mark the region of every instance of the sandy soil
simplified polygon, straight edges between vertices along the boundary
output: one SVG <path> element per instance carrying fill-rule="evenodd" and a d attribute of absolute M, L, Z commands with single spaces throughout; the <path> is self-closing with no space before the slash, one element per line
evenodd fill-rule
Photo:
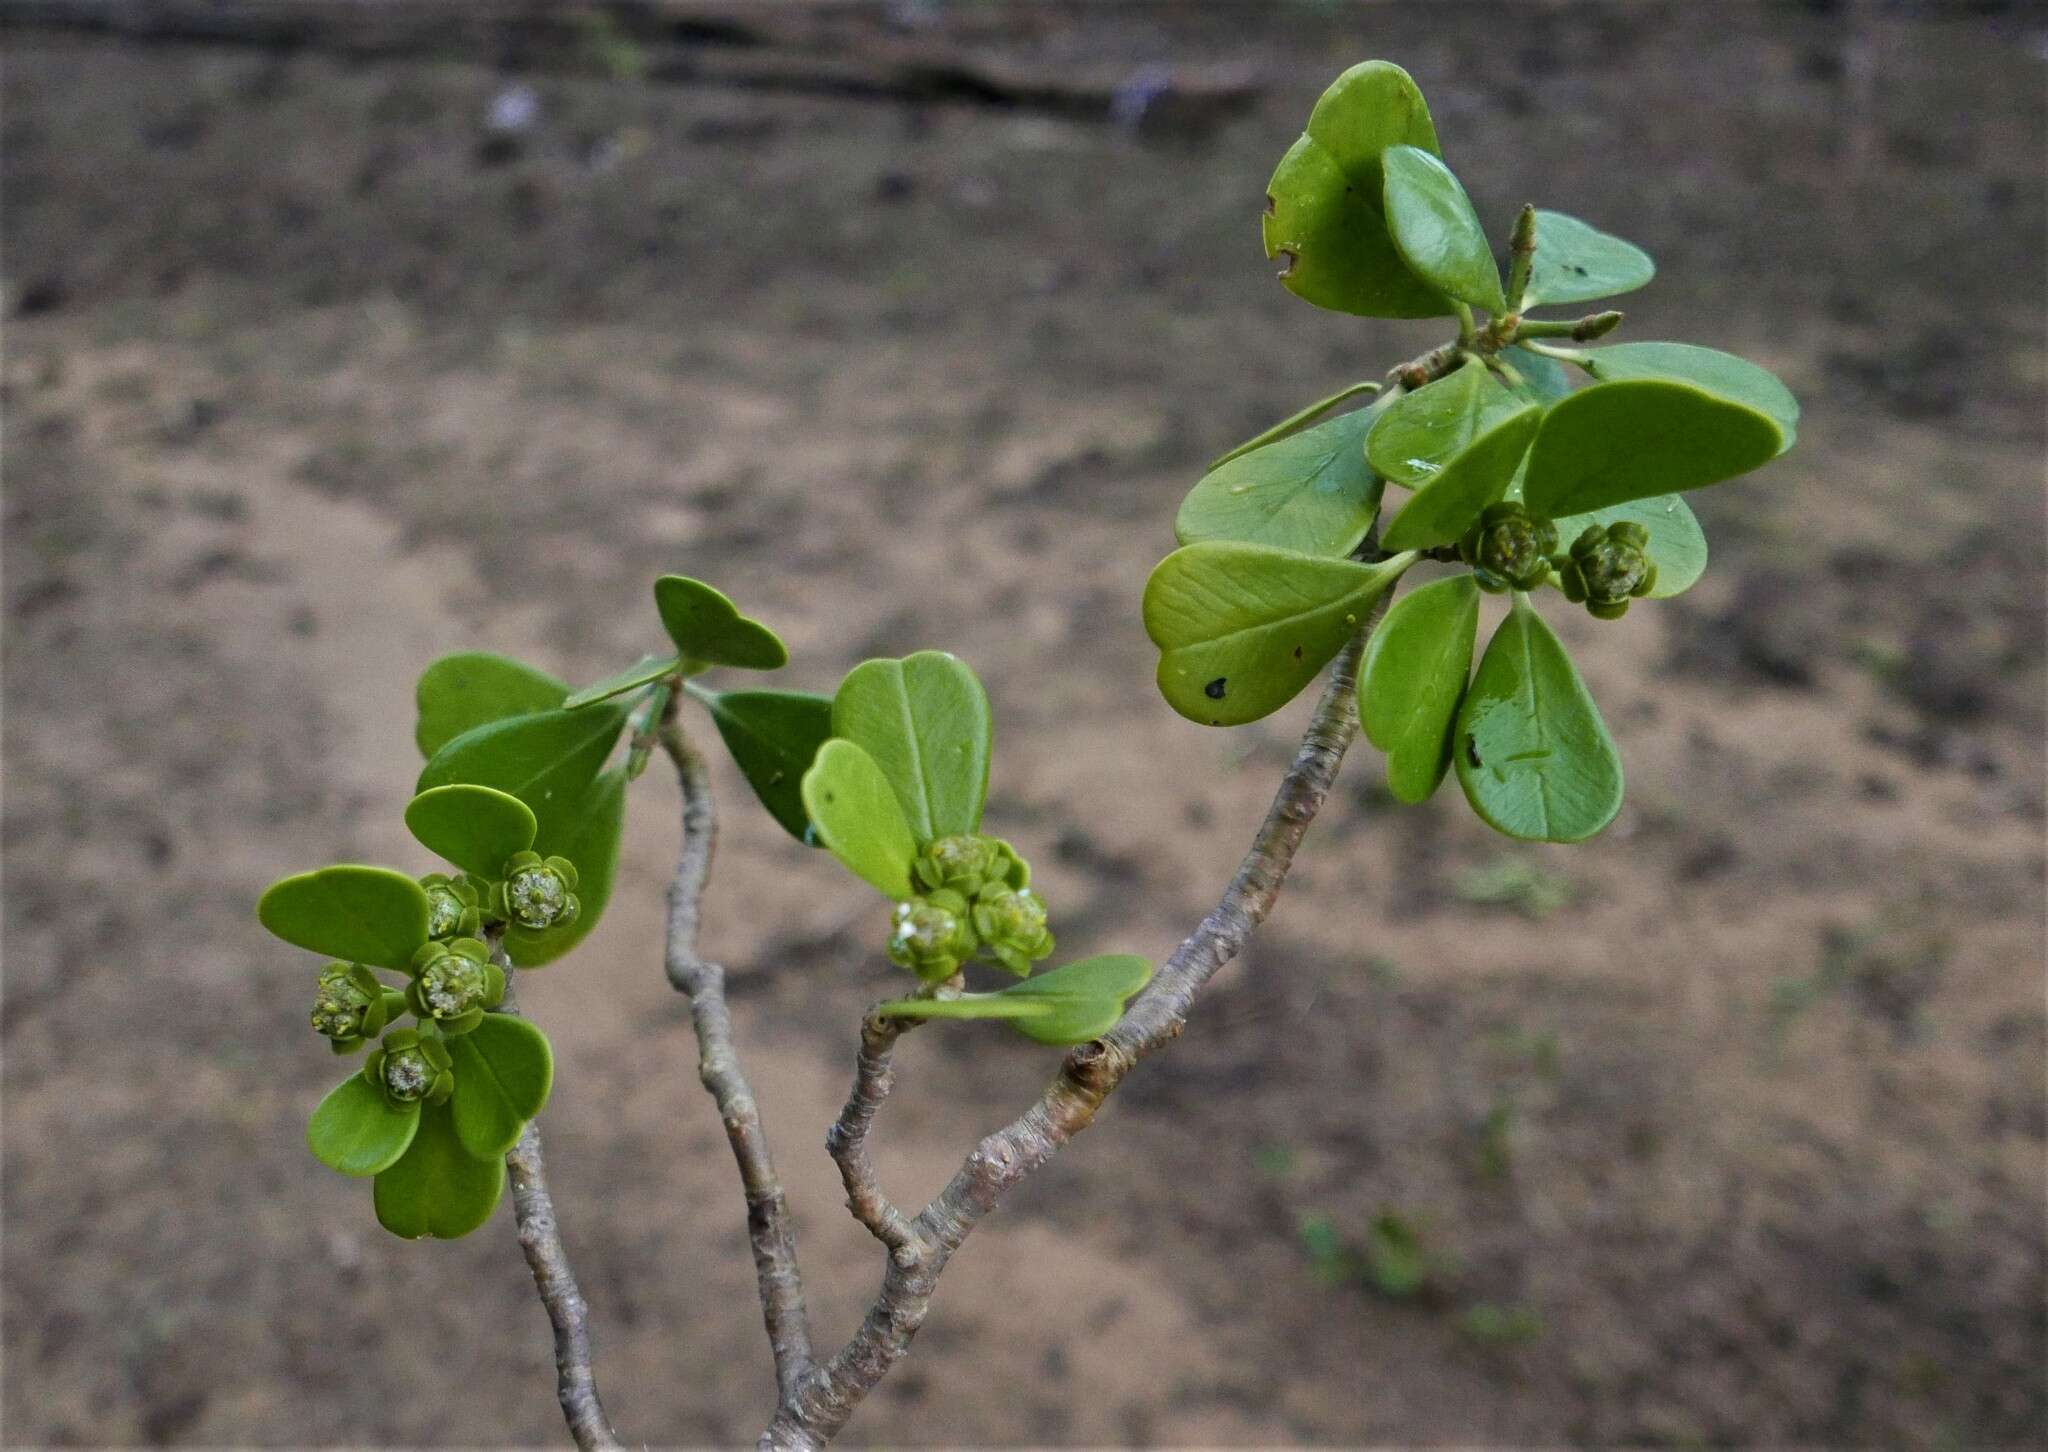
<path fill-rule="evenodd" d="M 509 146 L 483 128 L 504 77 L 488 66 L 38 40 L 11 55 L 6 116 L 5 1416 L 8 1443 L 535 1443 L 558 1440 L 546 1331 L 504 1213 L 463 1243 L 403 1245 L 301 1147 L 301 1121 L 335 1070 L 303 1028 L 306 966 L 255 928 L 250 903 L 270 878 L 338 857 L 420 865 L 397 817 L 412 777 L 410 681 L 442 651 L 489 647 L 589 680 L 650 643 L 646 581 L 672 569 L 716 579 L 792 643 L 791 682 L 823 690 L 864 655 L 945 645 L 976 664 L 995 698 L 1000 744 L 990 818 L 1039 864 L 1065 949 L 1168 952 L 1228 875 L 1299 727 L 1301 708 L 1227 735 L 1184 724 L 1157 698 L 1135 601 L 1200 461 L 1301 402 L 1432 342 L 1431 329 L 1320 316 L 1273 285 L 1255 244 L 1260 185 L 1325 80 L 1365 54 L 1401 60 L 1429 92 L 1452 159 L 1492 216 L 1531 196 L 1634 235 L 1664 268 L 1628 328 L 1741 350 L 1778 368 L 1806 402 L 1800 447 L 1759 477 L 1702 499 L 1717 562 L 1700 590 L 1612 625 L 1562 621 L 1628 758 L 1631 801 L 1613 831 L 1580 850 L 1520 848 L 1488 835 L 1454 798 L 1397 809 L 1361 747 L 1275 919 L 1173 1048 L 964 1251 L 912 1358 L 854 1425 L 866 1443 L 2038 1445 L 2047 1436 L 2044 1216 L 2041 15 L 2022 9 L 1713 7 L 1267 7 L 1084 8 L 1033 31 L 1040 56 L 1243 62 L 1266 82 L 1259 104 L 1221 126 L 1128 130 L 1037 113 L 539 77 L 537 124 Z M 521 985 L 562 1061 L 546 1129 L 559 1208 L 595 1312 L 607 1398 L 629 1438 L 715 1444 L 751 1438 L 770 1394 L 730 1166 L 657 962 L 658 901 L 675 835 L 674 787 L 652 771 L 637 790 L 620 895 L 584 951 Z M 889 979 L 866 890 L 783 839 L 722 767 L 728 813 L 707 944 L 732 966 L 739 1024 L 794 1199 L 821 1333 L 850 1331 L 877 1270 L 819 1145 L 849 1071 L 856 1015 Z M 965 1025 L 912 1038 L 880 1153 L 897 1198 L 916 1202 L 1044 1080 L 1048 1053 Z M 1424 1280 L 1405 1296 L 1383 1253 L 1390 1225 L 1420 1235 Z"/>

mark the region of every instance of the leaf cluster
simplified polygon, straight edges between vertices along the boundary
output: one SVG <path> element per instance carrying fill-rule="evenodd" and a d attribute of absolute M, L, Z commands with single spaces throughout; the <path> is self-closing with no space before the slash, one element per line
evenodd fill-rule
<path fill-rule="evenodd" d="M 1180 546 L 1154 569 L 1144 595 L 1144 625 L 1159 650 L 1158 687 L 1175 711 L 1203 725 L 1231 726 L 1262 718 L 1298 695 L 1414 566 L 1429 560 L 1459 569 L 1395 602 L 1373 637 L 1360 674 L 1360 716 L 1367 739 L 1386 753 L 1390 789 L 1404 802 L 1424 801 L 1452 770 L 1481 820 L 1514 838 L 1582 841 L 1611 822 L 1622 801 L 1622 765 L 1610 735 L 1563 644 L 1538 612 L 1533 593 L 1549 588 L 1603 620 L 1621 617 L 1632 600 L 1670 598 L 1695 584 L 1707 563 L 1706 539 L 1681 494 L 1759 469 L 1793 445 L 1799 408 L 1785 387 L 1755 363 L 1676 341 L 1562 348 L 1544 339 L 1593 340 L 1622 321 L 1613 311 L 1575 320 L 1533 317 L 1534 308 L 1602 300 L 1647 285 L 1655 268 L 1643 250 L 1564 213 L 1524 207 L 1509 235 L 1505 276 L 1466 190 L 1447 164 L 1422 93 L 1400 67 L 1372 60 L 1346 71 L 1325 93 L 1270 180 L 1263 238 L 1290 291 L 1322 308 L 1368 317 L 1456 316 L 1459 338 L 1375 384 L 1355 383 L 1223 456 L 1191 489 L 1175 521 Z M 1475 667 L 1482 591 L 1513 596 Z M 1372 392 L 1371 403 L 1323 418 Z"/>

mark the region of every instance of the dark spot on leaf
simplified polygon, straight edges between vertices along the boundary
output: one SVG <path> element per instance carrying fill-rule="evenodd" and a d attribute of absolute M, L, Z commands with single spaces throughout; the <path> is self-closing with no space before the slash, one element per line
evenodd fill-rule
<path fill-rule="evenodd" d="M 1297 645 L 1293 651 L 1293 657 L 1298 660 L 1303 658 L 1303 646 Z"/>
<path fill-rule="evenodd" d="M 1576 264 L 1568 264 L 1569 270 L 1575 274 L 1582 277 L 1588 275 L 1588 269 L 1582 265 Z"/>
<path fill-rule="evenodd" d="M 1483 766 L 1476 742 L 1476 736 L 1468 734 L 1466 740 L 1466 753 L 1471 766 L 1476 769 Z"/>
<path fill-rule="evenodd" d="M 1219 677 L 1206 684 L 1204 688 L 1205 695 L 1211 699 L 1222 699 L 1225 694 L 1226 686 L 1226 678 Z"/>

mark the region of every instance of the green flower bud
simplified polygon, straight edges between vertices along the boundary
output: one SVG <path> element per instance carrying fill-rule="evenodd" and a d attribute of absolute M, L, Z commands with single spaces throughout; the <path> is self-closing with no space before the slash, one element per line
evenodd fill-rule
<path fill-rule="evenodd" d="M 460 937 L 473 937 L 482 930 L 482 897 L 476 885 L 466 877 L 450 877 L 446 874 L 434 873 L 418 879 L 429 901 L 429 937 L 438 940 Z"/>
<path fill-rule="evenodd" d="M 446 1101 L 453 1089 L 452 1057 L 438 1036 L 424 1035 L 409 1027 L 388 1032 L 363 1066 L 365 1079 L 382 1089 L 388 1099 L 397 1105 L 422 1101 L 437 1105 Z"/>
<path fill-rule="evenodd" d="M 954 834 L 935 839 L 926 845 L 911 868 L 917 884 L 927 891 L 949 890 L 969 899 L 991 882 L 1020 888 L 1029 882 L 1029 868 L 1006 841 L 974 834 Z"/>
<path fill-rule="evenodd" d="M 1647 595 L 1656 583 L 1656 566 L 1647 558 L 1648 531 L 1639 523 L 1623 520 L 1605 527 L 1590 524 L 1573 542 L 1568 556 L 1555 560 L 1561 588 L 1569 600 L 1587 605 L 1588 612 L 1601 619 L 1616 619 L 1625 614 L 1629 600 Z"/>
<path fill-rule="evenodd" d="M 349 1053 L 362 1046 L 363 1042 L 380 1034 L 390 1017 L 404 1006 L 402 998 L 383 987 L 369 967 L 334 961 L 321 971 L 310 1017 L 311 1027 L 328 1039 L 335 1053 Z"/>
<path fill-rule="evenodd" d="M 1050 954 L 1055 942 L 1047 927 L 1047 913 L 1043 901 L 1028 889 L 1016 889 L 997 883 L 983 888 L 974 901 L 971 917 L 974 930 L 982 940 L 982 949 L 999 964 L 1019 977 L 1029 975 L 1032 963 Z"/>
<path fill-rule="evenodd" d="M 446 1037 L 471 1031 L 486 1013 L 503 1001 L 506 980 L 503 970 L 491 961 L 488 946 L 475 938 L 459 938 L 447 943 L 427 943 L 415 954 L 411 971 L 414 977 L 405 994 L 405 1002 L 420 1019 L 435 1023 Z"/>
<path fill-rule="evenodd" d="M 1520 504 L 1504 501 L 1489 506 L 1459 543 L 1459 555 L 1473 568 L 1479 585 L 1492 591 L 1533 589 L 1545 582 L 1552 567 L 1550 557 L 1558 548 L 1557 530 L 1551 521 L 1533 519 Z"/>
<path fill-rule="evenodd" d="M 529 850 L 515 855 L 506 865 L 503 879 L 493 887 L 492 904 L 495 911 L 514 926 L 535 931 L 573 923 L 581 908 L 574 892 L 578 879 L 576 869 L 565 857 L 553 856 L 544 859 Z"/>
<path fill-rule="evenodd" d="M 941 889 L 895 905 L 888 951 L 889 958 L 927 982 L 941 981 L 958 971 L 977 948 L 967 900 L 955 891 Z"/>

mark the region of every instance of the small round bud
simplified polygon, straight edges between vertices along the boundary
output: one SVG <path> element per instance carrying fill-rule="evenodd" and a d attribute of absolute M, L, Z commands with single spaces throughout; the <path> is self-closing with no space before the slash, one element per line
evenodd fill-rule
<path fill-rule="evenodd" d="M 1582 600 L 1598 619 L 1616 619 L 1625 613 L 1628 600 L 1645 596 L 1655 583 L 1655 567 L 1644 553 L 1650 537 L 1642 524 L 1624 520 L 1604 528 L 1590 526 L 1571 544 L 1569 572 L 1560 570 L 1561 579 L 1568 581 L 1567 597 Z"/>
<path fill-rule="evenodd" d="M 413 980 L 406 992 L 406 1003 L 419 1018 L 436 1023 L 444 1035 L 454 1036 L 473 1029 L 486 1011 L 496 1008 L 503 998 L 505 986 L 504 971 L 491 961 L 487 945 L 473 938 L 459 938 L 445 944 L 429 942 L 415 954 L 412 966 Z"/>
<path fill-rule="evenodd" d="M 453 1089 L 452 1058 L 439 1038 L 426 1036 L 408 1027 L 388 1033 L 363 1067 L 365 1078 L 382 1089 L 388 1099 L 396 1105 L 424 1101 L 435 1105 L 445 1101 Z"/>
<path fill-rule="evenodd" d="M 999 864 L 999 855 L 994 840 L 970 833 L 938 837 L 926 845 L 914 865 L 913 870 L 919 884 L 929 891 L 947 889 L 967 895 L 974 893 L 993 875 Z"/>
<path fill-rule="evenodd" d="M 1015 889 L 1002 885 L 991 885 L 978 894 L 972 909 L 973 927 L 982 940 L 983 950 L 999 964 L 1019 976 L 1027 975 L 1033 962 L 1048 955 L 1055 946 L 1047 926 L 1047 912 L 1042 899 L 1028 889 Z"/>
<path fill-rule="evenodd" d="M 581 909 L 573 890 L 577 884 L 576 870 L 568 860 L 559 856 L 543 859 L 533 852 L 520 852 L 506 864 L 504 880 L 493 891 L 493 908 L 514 926 L 534 931 L 571 924 Z"/>
<path fill-rule="evenodd" d="M 435 873 L 418 879 L 428 899 L 429 918 L 428 937 L 437 940 L 476 935 L 482 927 L 481 898 L 476 886 L 466 879 Z"/>
<path fill-rule="evenodd" d="M 1504 588 L 1529 590 L 1545 582 L 1551 569 L 1550 555 L 1557 550 L 1557 533 L 1552 521 L 1533 519 L 1520 504 L 1505 501 L 1489 506 L 1460 543 L 1459 553 L 1474 569 L 1481 586 L 1497 590 Z"/>
<path fill-rule="evenodd" d="M 397 999 L 388 994 L 369 969 L 363 965 L 335 962 L 322 969 L 309 1019 L 313 1029 L 328 1039 L 337 1053 L 350 1053 L 366 1039 L 381 1032 Z"/>
<path fill-rule="evenodd" d="M 943 889 L 896 904 L 892 917 L 888 954 L 893 962 L 914 972 L 924 981 L 941 981 L 956 972 L 975 951 L 976 941 L 965 898 L 955 892 Z"/>

